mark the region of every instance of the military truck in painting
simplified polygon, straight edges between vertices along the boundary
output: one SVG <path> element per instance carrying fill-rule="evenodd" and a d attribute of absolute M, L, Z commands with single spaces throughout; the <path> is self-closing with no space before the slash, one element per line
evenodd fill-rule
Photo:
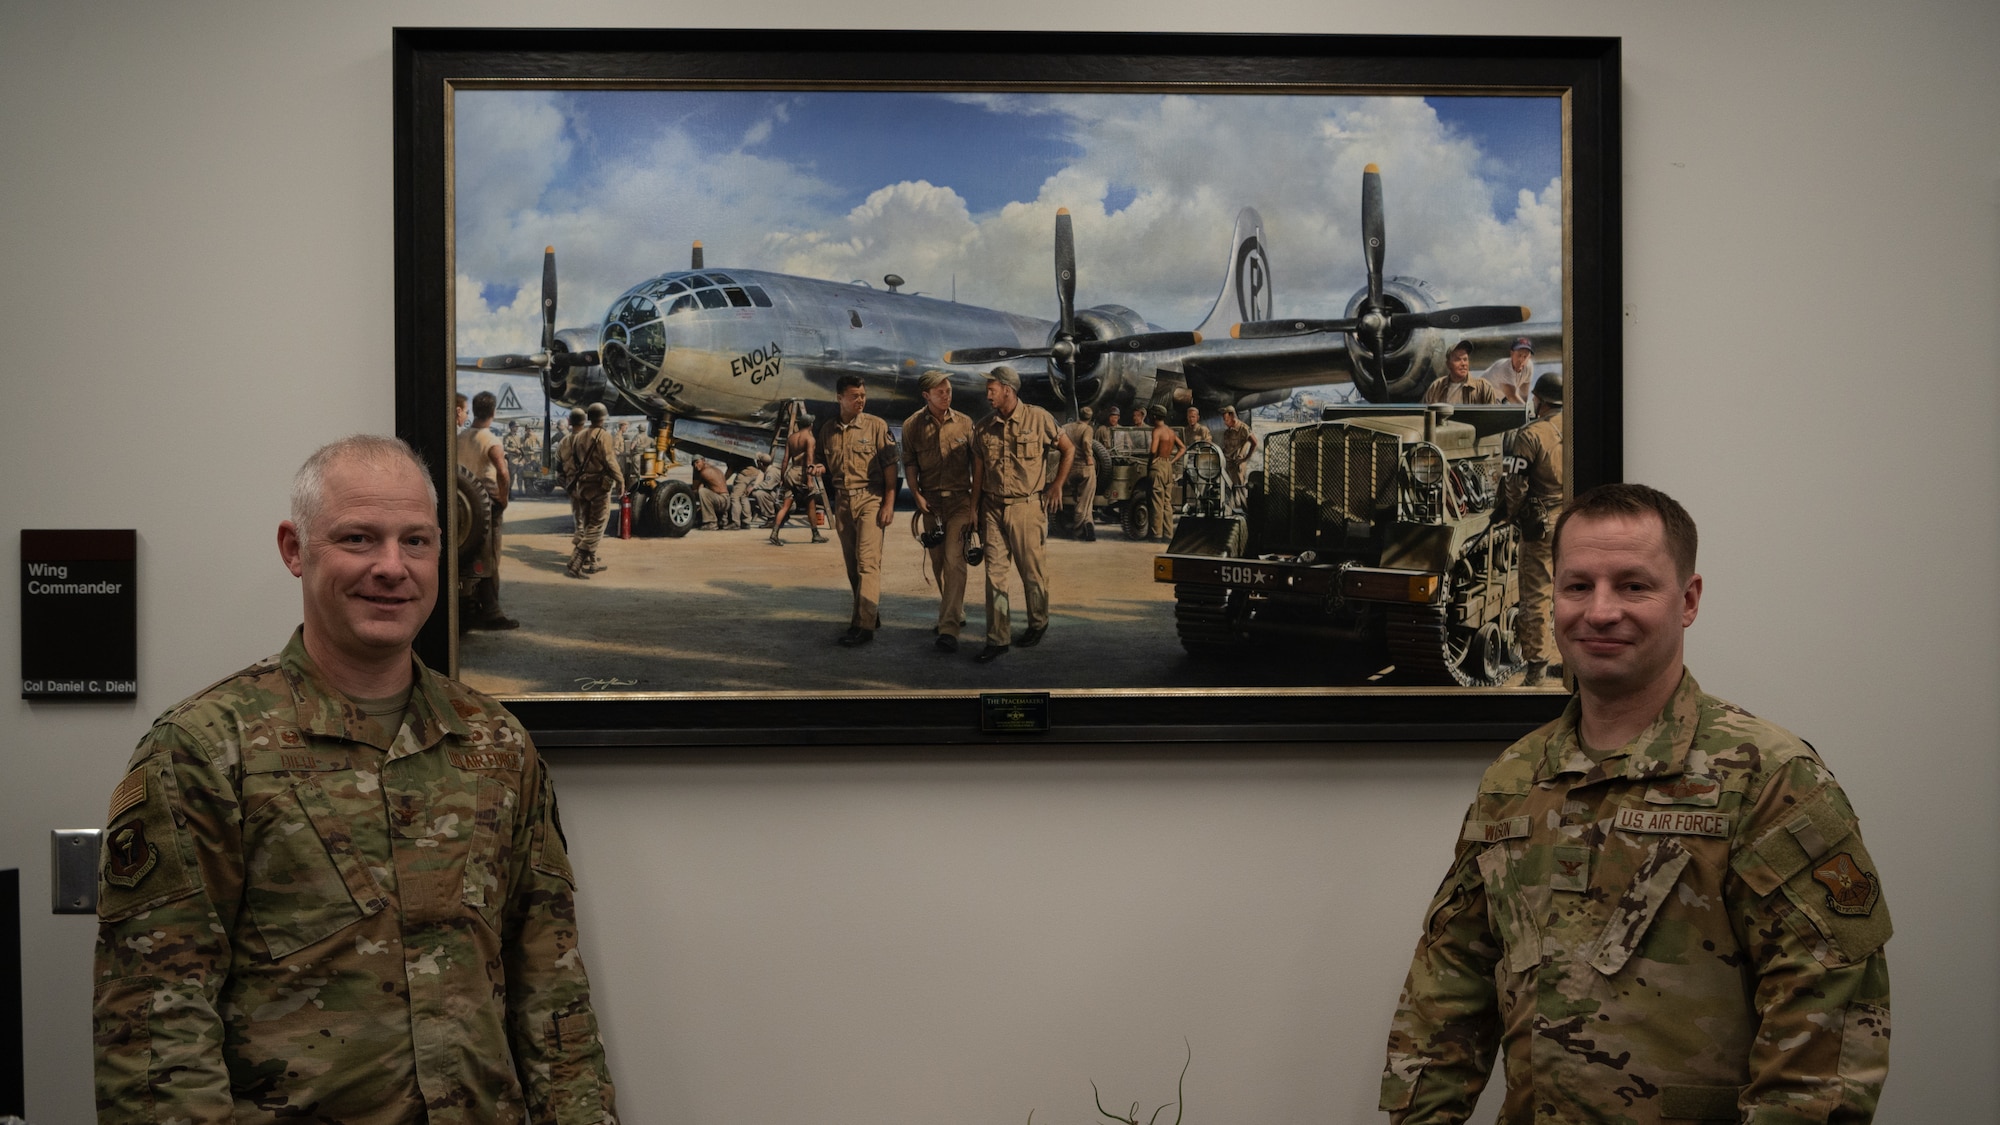
<path fill-rule="evenodd" d="M 1155 558 L 1155 581 L 1174 585 L 1177 631 L 1184 647 L 1198 657 L 1230 656 L 1288 639 L 1329 655 L 1389 669 L 1392 682 L 1476 686 L 1498 684 L 1520 663 L 1513 639 L 1518 602 L 1518 530 L 1496 518 L 1505 435 L 1524 421 L 1520 407 L 1357 406 L 1328 408 L 1322 421 L 1270 433 L 1263 438 L 1264 469 L 1252 474 L 1246 510 L 1238 515 L 1182 517 L 1167 552 Z"/>

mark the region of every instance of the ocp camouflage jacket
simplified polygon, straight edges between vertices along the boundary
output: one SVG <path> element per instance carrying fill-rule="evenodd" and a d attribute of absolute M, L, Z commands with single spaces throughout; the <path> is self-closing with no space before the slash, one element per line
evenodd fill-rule
<path fill-rule="evenodd" d="M 98 1119 L 102 1122 L 243 1122 L 293 1119 L 347 1125 L 613 1122 L 613 1096 L 577 944 L 571 872 L 549 781 L 527 735 L 497 703 L 421 666 L 400 731 L 382 748 L 365 741 L 372 723 L 319 678 L 296 632 L 284 653 L 222 681 L 163 715 L 142 741 L 112 800 L 101 870 L 94 1001 Z"/>
<path fill-rule="evenodd" d="M 1488 1079 L 1496 1047 L 1504 1050 L 1507 1092 L 1500 1121 L 1635 1124 L 1703 1120 L 1753 1123 L 1866 1122 L 1872 1117 L 1888 1063 L 1889 985 L 1883 945 L 1892 930 L 1876 874 L 1845 796 L 1809 745 L 1702 691 L 1686 676 L 1659 719 L 1630 744 L 1593 763 L 1577 739 L 1578 706 L 1508 749 L 1486 772 L 1463 827 L 1453 866 L 1433 900 L 1391 1031 L 1381 1104 L 1396 1125 L 1462 1122 Z"/>

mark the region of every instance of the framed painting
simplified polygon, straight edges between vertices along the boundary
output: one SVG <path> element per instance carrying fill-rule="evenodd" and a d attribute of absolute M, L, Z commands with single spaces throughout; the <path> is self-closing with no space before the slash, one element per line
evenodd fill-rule
<path fill-rule="evenodd" d="M 1547 598 L 1523 587 L 1542 514 L 1564 495 L 1620 477 L 1619 48 L 1615 39 L 775 31 L 399 29 L 394 40 L 397 428 L 435 467 L 452 539 L 439 609 L 419 641 L 425 659 L 506 702 L 546 745 L 826 747 L 1512 738 L 1557 713 L 1562 682 L 1529 675 Z M 1538 499 L 1524 499 L 1530 448 L 1541 458 Z"/>

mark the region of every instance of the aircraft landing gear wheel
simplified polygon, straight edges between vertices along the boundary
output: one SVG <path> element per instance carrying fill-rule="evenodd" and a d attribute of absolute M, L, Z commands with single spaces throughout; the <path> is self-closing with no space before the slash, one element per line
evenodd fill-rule
<path fill-rule="evenodd" d="M 698 518 L 697 501 L 692 488 L 683 481 L 665 481 L 644 502 L 654 534 L 675 538 L 683 537 L 693 528 Z"/>

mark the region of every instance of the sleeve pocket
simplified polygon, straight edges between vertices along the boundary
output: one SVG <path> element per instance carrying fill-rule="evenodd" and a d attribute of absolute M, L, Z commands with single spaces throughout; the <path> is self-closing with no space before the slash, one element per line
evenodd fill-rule
<path fill-rule="evenodd" d="M 605 1118 L 604 1085 L 596 1065 L 601 1056 L 594 1010 L 584 1009 L 550 1019 L 549 1027 L 551 1063 L 550 1109 L 554 1117 L 554 1125 L 599 1125 Z"/>
<path fill-rule="evenodd" d="M 96 985 L 93 1008 L 93 1044 L 95 1056 L 95 1093 L 100 1122 L 153 1121 L 152 1056 L 149 1016 L 153 993 L 159 984 L 158 978 L 140 977 L 105 980 Z"/>

